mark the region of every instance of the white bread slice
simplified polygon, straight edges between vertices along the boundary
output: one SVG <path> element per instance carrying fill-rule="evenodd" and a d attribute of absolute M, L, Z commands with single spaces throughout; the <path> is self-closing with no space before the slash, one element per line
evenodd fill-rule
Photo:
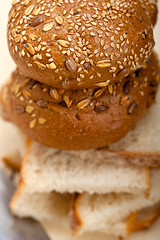
<path fill-rule="evenodd" d="M 66 219 L 61 219 L 61 221 L 59 222 L 41 221 L 40 222 L 45 231 L 48 236 L 50 240 L 87 240 L 120 240 L 119 238 L 112 236 L 113 237 L 104 235 L 106 234 L 100 233 L 85 233 L 84 235 L 80 236 L 76 236 L 72 235 L 70 230 L 65 222 Z M 134 240 L 136 240 L 135 238 Z M 62 224 L 59 224 L 60 223 Z"/>
<path fill-rule="evenodd" d="M 49 193 L 36 193 L 38 192 L 31 194 L 27 193 L 26 191 L 21 184 L 20 184 L 11 201 L 10 206 L 13 214 L 21 218 L 27 217 L 31 217 L 37 220 L 46 220 L 50 221 L 57 220 L 58 217 L 60 219 L 68 215 L 69 210 L 72 196 L 68 194 L 62 194 L 64 195 L 55 192 Z"/>
<path fill-rule="evenodd" d="M 20 169 L 22 157 L 24 154 L 26 138 L 14 125 L 8 122 L 6 122 L 1 119 L 0 120 L 0 159 L 10 168 L 17 171 Z"/>
<path fill-rule="evenodd" d="M 73 202 L 71 214 L 71 223 L 73 226 L 75 232 L 79 234 L 83 234 L 84 232 L 97 231 L 104 232 L 108 231 L 108 225 L 114 225 L 118 222 L 122 222 L 128 218 L 131 213 L 141 210 L 143 208 L 147 208 L 152 206 L 160 202 L 160 190 L 159 186 L 160 180 L 160 169 L 151 171 L 151 189 L 150 194 L 147 198 L 143 193 L 135 194 L 126 194 L 122 193 L 116 194 L 108 194 L 100 195 L 96 194 L 92 195 L 86 194 L 88 193 L 77 195 Z M 128 231 L 126 227 L 126 233 L 120 236 L 126 236 Z"/>
<path fill-rule="evenodd" d="M 42 224 L 47 231 L 49 231 L 49 235 L 51 239 L 66 240 L 89 240 L 93 239 L 106 240 L 104 239 L 111 240 L 119 240 L 114 237 L 109 237 L 103 233 L 93 232 L 88 232 L 80 236 L 73 236 L 69 225 L 68 215 L 71 196 L 67 195 L 61 195 L 54 192 L 52 193 L 34 193 L 30 194 L 26 192 L 22 185 L 21 185 L 15 194 L 12 200 L 10 205 L 13 213 L 17 216 L 21 217 L 31 217 L 42 223 Z M 128 226 L 128 222 L 126 221 L 118 222 L 114 224 L 111 222 L 106 225 L 106 233 L 113 235 L 125 235 L 127 226 Z"/>
<path fill-rule="evenodd" d="M 54 239 L 61 240 L 85 240 L 119 240 L 122 238 L 112 237 L 106 237 L 106 235 L 101 233 L 87 233 L 81 236 L 77 236 L 75 237 L 71 236 L 71 235 L 67 227 L 60 225 L 59 223 L 43 221 L 41 224 L 44 228 L 46 232 L 50 239 L 51 240 L 56 240 Z M 160 220 L 159 220 L 148 230 L 146 231 L 144 230 L 140 232 L 132 234 L 131 236 L 126 238 L 125 240 L 143 240 L 141 239 L 148 240 L 159 240 L 160 232 Z M 64 219 L 60 222 L 62 223 L 64 220 Z"/>
<path fill-rule="evenodd" d="M 147 114 L 137 124 L 135 128 L 131 131 L 122 139 L 114 144 L 110 145 L 108 148 L 99 150 L 77 151 L 72 151 L 72 154 L 84 160 L 96 161 L 100 163 L 105 162 L 117 164 L 124 164 L 128 163 L 141 166 L 147 165 L 152 166 L 160 166 L 160 123 L 159 125 L 160 117 L 160 88 L 159 88 L 156 99 L 156 103 L 149 109 Z"/>
<path fill-rule="evenodd" d="M 26 188 L 28 192 L 32 193 L 37 192 L 47 192 L 56 191 L 61 193 L 66 192 L 72 193 L 76 192 L 80 193 L 85 192 L 92 194 L 93 193 L 98 193 L 123 192 L 130 193 L 142 191 L 143 193 L 149 190 L 150 185 L 149 180 L 148 169 L 144 167 L 139 168 L 131 166 L 117 166 L 109 164 L 103 163 L 100 164 L 94 161 L 85 161 L 66 152 L 58 150 L 45 147 L 37 143 L 30 140 L 27 145 L 26 153 L 23 160 L 21 173 L 22 181 Z"/>
<path fill-rule="evenodd" d="M 55 230 L 58 232 L 59 236 L 65 236 L 56 230 L 61 228 L 66 230 L 66 234 L 68 239 L 83 240 L 87 239 L 88 240 L 88 235 L 90 234 L 86 234 L 82 237 L 77 236 L 73 236 L 72 231 L 70 228 L 69 221 L 69 208 L 71 204 L 71 200 L 73 196 L 68 194 L 59 194 L 54 192 L 50 193 L 33 193 L 31 194 L 26 192 L 26 189 L 22 186 L 24 185 L 20 185 L 14 195 L 10 204 L 10 207 L 13 214 L 21 218 L 31 217 L 38 221 L 42 222 L 48 225 L 52 225 L 52 230 Z M 121 223 L 118 225 L 113 229 L 118 230 L 119 227 L 122 232 L 121 228 L 124 229 L 124 223 Z M 98 234 L 101 236 L 102 235 L 102 240 L 107 236 L 102 234 Z M 64 238 L 58 237 L 57 240 L 65 239 L 67 238 Z M 109 238 L 109 240 L 115 239 L 116 238 Z M 93 240 L 93 234 L 91 234 Z"/>

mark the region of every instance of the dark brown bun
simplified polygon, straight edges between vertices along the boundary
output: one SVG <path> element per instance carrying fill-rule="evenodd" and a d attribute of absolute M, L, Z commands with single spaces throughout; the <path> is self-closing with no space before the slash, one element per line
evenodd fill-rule
<path fill-rule="evenodd" d="M 119 83 L 112 85 L 110 83 L 107 87 L 96 89 L 74 90 L 61 90 L 47 86 L 36 81 L 26 78 L 17 71 L 12 74 L 11 81 L 6 85 L 1 94 L 3 100 L 1 100 L 11 120 L 23 131 L 31 138 L 47 146 L 62 149 L 74 150 L 96 148 L 103 147 L 117 141 L 123 137 L 134 127 L 137 122 L 144 114 L 153 101 L 157 90 L 158 66 L 157 59 L 153 56 L 142 68 Z"/>
<path fill-rule="evenodd" d="M 96 88 L 101 86 L 120 81 L 129 74 L 140 68 L 149 57 L 154 44 L 153 35 L 153 30 L 150 13 L 144 4 L 145 0 L 137 0 L 103 1 L 61 0 L 63 1 L 46 0 L 42 1 L 26 0 L 21 1 L 15 0 L 9 15 L 8 32 L 8 43 L 10 52 L 15 62 L 22 73 L 26 76 L 53 87 L 68 89 Z"/>

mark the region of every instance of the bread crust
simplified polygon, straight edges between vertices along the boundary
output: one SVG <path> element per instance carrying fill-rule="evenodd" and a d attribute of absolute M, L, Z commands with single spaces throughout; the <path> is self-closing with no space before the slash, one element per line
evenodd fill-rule
<path fill-rule="evenodd" d="M 43 83 L 54 87 L 66 89 L 96 88 L 99 86 L 120 81 L 129 74 L 140 68 L 145 61 L 149 58 L 152 49 L 154 45 L 152 24 L 151 19 L 157 15 L 153 11 L 152 4 L 147 4 L 145 0 L 138 0 L 120 1 L 120 5 L 115 0 L 114 4 L 110 1 L 86 2 L 77 0 L 72 3 L 68 3 L 64 2 L 60 4 L 53 0 L 47 1 L 48 5 L 44 1 L 40 2 L 35 2 L 34 0 L 24 1 L 21 0 L 13 5 L 9 15 L 8 32 L 8 43 L 10 54 L 20 70 L 24 75 Z"/>
<path fill-rule="evenodd" d="M 137 122 L 144 114 L 150 105 L 153 103 L 157 89 L 156 75 L 158 72 L 158 66 L 156 58 L 153 56 L 142 69 L 128 77 L 121 82 L 114 85 L 109 85 L 104 88 L 93 90 L 94 89 L 79 90 L 75 91 L 54 89 L 20 75 L 17 69 L 12 75 L 12 80 L 6 85 L 4 105 L 10 119 L 24 132 L 32 139 L 37 141 L 44 145 L 56 148 L 70 150 L 79 150 L 104 147 L 122 138 L 134 127 Z"/>
<path fill-rule="evenodd" d="M 126 235 L 129 236 L 134 232 L 141 231 L 141 230 L 150 228 L 157 220 L 160 216 L 160 203 L 159 203 L 157 204 L 156 204 L 151 207 L 145 208 L 138 211 L 132 212 L 130 214 L 126 220 Z M 70 225 L 72 230 L 75 235 L 82 229 L 84 224 L 83 222 L 83 218 L 82 218 L 79 205 L 80 205 L 81 197 L 83 200 L 83 194 L 75 194 L 73 200 L 70 211 Z"/>
<path fill-rule="evenodd" d="M 128 236 L 132 235 L 130 234 L 137 231 L 141 231 L 141 230 L 150 228 L 158 219 L 160 216 L 160 203 L 159 203 L 149 208 L 143 209 L 141 211 L 137 211 L 130 214 L 130 217 L 129 215 L 126 225 L 127 223 L 126 229 L 127 227 Z M 143 214 L 144 214 L 145 217 L 142 218 Z M 147 216 L 145 216 L 146 213 Z M 147 212 L 148 210 L 148 214 Z"/>

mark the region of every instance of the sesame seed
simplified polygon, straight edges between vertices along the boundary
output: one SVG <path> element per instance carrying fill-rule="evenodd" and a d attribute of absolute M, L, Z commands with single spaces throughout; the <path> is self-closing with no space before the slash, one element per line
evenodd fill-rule
<path fill-rule="evenodd" d="M 36 124 L 36 119 L 32 120 L 29 124 L 29 126 L 32 130 L 35 126 Z"/>
<path fill-rule="evenodd" d="M 46 122 L 46 119 L 42 118 L 39 118 L 38 121 L 39 124 L 42 125 Z"/>
<path fill-rule="evenodd" d="M 30 114 L 34 111 L 34 107 L 32 106 L 27 106 L 26 108 L 26 112 Z"/>
<path fill-rule="evenodd" d="M 54 62 L 53 62 L 49 64 L 49 68 L 53 70 L 56 69 L 56 66 Z"/>

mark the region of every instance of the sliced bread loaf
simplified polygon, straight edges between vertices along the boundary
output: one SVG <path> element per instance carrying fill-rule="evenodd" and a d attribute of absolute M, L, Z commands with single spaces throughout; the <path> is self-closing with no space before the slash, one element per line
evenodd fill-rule
<path fill-rule="evenodd" d="M 147 208 L 152 206 L 160 202 L 160 191 L 159 187 L 160 177 L 160 169 L 155 170 L 151 171 L 151 188 L 149 196 L 144 195 L 143 192 L 138 194 L 126 194 L 122 193 L 116 194 L 113 193 L 109 194 L 97 195 L 99 194 L 90 195 L 86 193 L 84 194 L 76 195 L 76 196 L 73 202 L 71 214 L 71 223 L 75 232 L 81 234 L 85 232 L 95 231 L 108 232 L 108 225 L 114 225 L 118 222 L 122 222 L 128 219 L 131 213 L 141 210 L 143 208 Z M 126 236 L 128 231 L 126 227 Z"/>
<path fill-rule="evenodd" d="M 148 169 L 147 167 L 123 166 L 116 166 L 113 164 L 108 164 L 104 162 L 99 164 L 98 162 L 94 161 L 86 161 L 77 157 L 73 156 L 68 152 L 58 150 L 45 147 L 33 141 L 28 141 L 26 153 L 23 160 L 21 173 L 22 179 L 21 179 L 27 191 L 31 193 L 36 192 L 48 192 L 55 191 L 63 193 L 68 192 L 72 193 L 76 192 L 80 193 L 85 192 L 92 194 L 97 193 L 123 192 L 130 193 L 142 191 L 143 192 L 147 191 L 150 186 Z"/>

